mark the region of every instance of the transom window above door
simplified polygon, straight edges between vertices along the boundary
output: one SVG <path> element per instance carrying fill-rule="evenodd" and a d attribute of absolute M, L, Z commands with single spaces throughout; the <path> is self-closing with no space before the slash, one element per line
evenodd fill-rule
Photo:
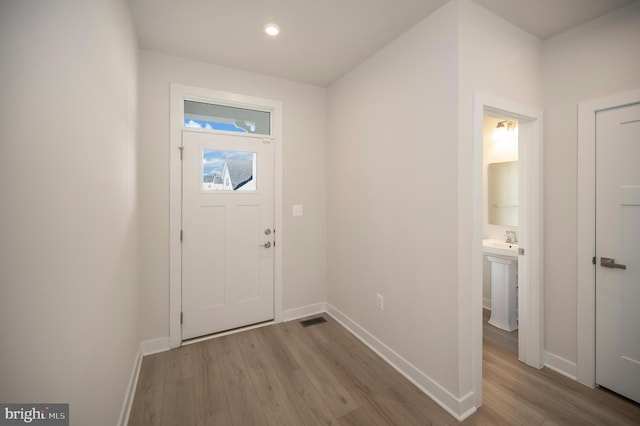
<path fill-rule="evenodd" d="M 265 111 L 235 107 L 224 105 L 215 104 L 186 100 L 184 102 L 184 126 L 188 128 L 195 128 L 240 133 L 263 135 L 267 136 L 271 134 L 271 112 Z"/>

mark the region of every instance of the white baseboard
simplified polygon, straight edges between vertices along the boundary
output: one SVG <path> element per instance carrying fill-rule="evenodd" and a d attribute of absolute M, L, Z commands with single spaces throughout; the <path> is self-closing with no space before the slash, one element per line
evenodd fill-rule
<path fill-rule="evenodd" d="M 149 355 L 157 353 L 166 351 L 170 349 L 170 337 L 163 337 L 142 341 L 140 344 L 140 349 L 143 356 Z"/>
<path fill-rule="evenodd" d="M 491 310 L 491 298 L 483 298 L 483 309 Z"/>
<path fill-rule="evenodd" d="M 327 303 L 327 313 L 340 323 L 355 336 L 386 361 L 390 365 L 394 368 L 459 421 L 463 420 L 472 414 L 476 411 L 474 394 L 471 392 L 461 398 L 457 398 L 442 386 L 428 376 L 397 353 L 336 308 Z"/>
<path fill-rule="evenodd" d="M 283 322 L 286 322 L 307 316 L 326 312 L 326 303 L 322 302 L 283 311 Z M 170 337 L 163 337 L 142 341 L 140 345 L 142 356 L 149 355 L 165 351 L 170 350 Z M 250 329 L 252 327 L 248 327 L 238 331 L 242 331 Z M 220 337 L 224 335 L 224 333 L 220 333 L 215 336 Z M 204 337 L 203 340 L 207 340 L 212 337 Z M 197 338 L 195 340 L 189 343 L 197 342 Z M 238 332 L 234 330 L 233 332 Z"/>
<path fill-rule="evenodd" d="M 138 381 L 143 357 L 152 354 L 165 351 L 170 349 L 170 338 L 166 337 L 167 338 L 159 338 L 143 341 L 140 344 L 134 362 L 134 364 L 127 388 L 119 420 L 118 425 L 123 426 L 127 426 L 129 419 L 132 405 Z"/>
<path fill-rule="evenodd" d="M 544 365 L 550 369 L 559 373 L 565 376 L 574 380 L 577 380 L 577 365 L 573 362 L 567 360 L 559 356 L 545 351 L 544 356 Z"/>
<path fill-rule="evenodd" d="M 121 426 L 126 426 L 128 423 L 131 409 L 137 385 L 143 356 L 141 350 L 141 344 L 135 358 L 131 376 L 130 377 L 125 396 L 118 423 Z"/>
<path fill-rule="evenodd" d="M 322 302 L 301 307 L 290 309 L 283 311 L 283 322 L 285 322 L 293 320 L 311 315 L 322 313 L 327 311 L 326 307 L 327 305 L 326 303 Z"/>

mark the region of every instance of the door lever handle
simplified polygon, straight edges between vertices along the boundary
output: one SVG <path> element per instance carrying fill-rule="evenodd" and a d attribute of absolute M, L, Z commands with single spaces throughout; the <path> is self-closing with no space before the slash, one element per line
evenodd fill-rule
<path fill-rule="evenodd" d="M 272 242 L 268 241 L 263 244 L 259 244 L 260 247 L 269 248 L 271 247 L 271 243 Z"/>
<path fill-rule="evenodd" d="M 615 263 L 615 259 L 611 258 L 601 257 L 601 266 L 609 268 L 626 269 L 626 265 L 620 264 Z"/>

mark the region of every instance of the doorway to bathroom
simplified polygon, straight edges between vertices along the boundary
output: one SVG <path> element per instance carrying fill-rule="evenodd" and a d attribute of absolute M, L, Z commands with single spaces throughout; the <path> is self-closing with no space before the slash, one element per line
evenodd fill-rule
<path fill-rule="evenodd" d="M 484 292 L 485 271 L 497 275 L 502 284 L 500 298 L 493 303 L 502 304 L 502 317 L 493 322 L 502 326 L 493 328 L 507 336 L 517 327 L 517 345 L 512 340 L 512 345 L 516 347 L 518 360 L 539 369 L 544 365 L 543 347 L 542 229 L 542 152 L 541 129 L 542 114 L 539 110 L 488 94 L 475 92 L 473 116 L 473 196 L 472 200 L 474 219 L 472 249 L 472 292 L 473 361 L 474 392 L 476 396 L 476 408 L 482 404 L 483 326 L 484 308 L 490 304 L 488 294 Z M 489 189 L 489 178 L 507 182 L 504 194 Z M 492 139 L 495 128 L 517 133 L 517 143 L 510 137 Z M 485 258 L 484 240 L 494 240 L 491 256 L 495 262 Z M 484 147 L 485 133 L 492 143 L 487 145 L 493 152 L 485 157 Z M 509 291 L 509 284 L 513 284 L 517 279 L 518 292 Z M 514 311 L 508 309 L 509 302 L 517 313 L 517 324 L 513 317 Z M 489 216 L 491 212 L 493 217 L 490 224 Z"/>
<path fill-rule="evenodd" d="M 482 208 L 483 256 L 483 350 L 487 352 L 489 345 L 496 344 L 502 348 L 501 354 L 518 356 L 518 250 L 519 182 L 518 141 L 518 121 L 490 111 L 485 111 L 483 118 L 483 159 L 482 163 L 483 179 Z"/>

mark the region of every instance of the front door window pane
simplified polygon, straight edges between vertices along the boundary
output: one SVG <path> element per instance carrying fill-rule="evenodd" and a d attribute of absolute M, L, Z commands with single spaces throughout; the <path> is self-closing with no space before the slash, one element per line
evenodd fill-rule
<path fill-rule="evenodd" d="M 257 191 L 256 158 L 256 152 L 238 151 L 208 150 L 206 149 L 202 151 L 202 191 Z"/>

